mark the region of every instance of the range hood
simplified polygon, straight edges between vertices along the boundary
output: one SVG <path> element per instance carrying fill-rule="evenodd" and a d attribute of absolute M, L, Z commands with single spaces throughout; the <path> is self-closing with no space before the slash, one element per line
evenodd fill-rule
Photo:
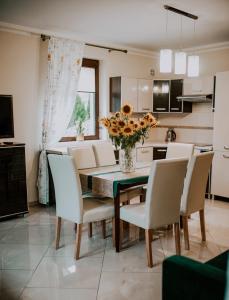
<path fill-rule="evenodd" d="M 179 101 L 183 101 L 197 103 L 205 103 L 212 102 L 213 96 L 212 94 L 200 94 L 198 95 L 188 95 L 178 96 L 177 99 Z"/>

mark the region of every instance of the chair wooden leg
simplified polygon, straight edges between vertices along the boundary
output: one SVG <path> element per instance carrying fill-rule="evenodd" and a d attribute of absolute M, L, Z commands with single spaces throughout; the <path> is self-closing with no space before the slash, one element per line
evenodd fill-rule
<path fill-rule="evenodd" d="M 176 255 L 180 255 L 181 254 L 181 250 L 180 237 L 180 227 L 179 223 L 176 223 L 174 224 L 175 238 L 176 254 Z"/>
<path fill-rule="evenodd" d="M 101 223 L 102 229 L 102 233 L 103 239 L 106 239 L 106 220 L 102 220 Z"/>
<path fill-rule="evenodd" d="M 91 238 L 92 237 L 93 231 L 92 222 L 91 222 L 89 223 L 88 224 L 88 237 Z"/>
<path fill-rule="evenodd" d="M 146 229 L 145 232 L 146 248 L 148 264 L 148 267 L 152 268 L 153 266 L 152 249 L 152 236 L 153 234 L 152 229 Z"/>
<path fill-rule="evenodd" d="M 82 228 L 82 224 L 77 224 L 76 242 L 75 255 L 75 259 L 78 260 L 80 255 L 80 248 L 81 242 Z"/>
<path fill-rule="evenodd" d="M 206 241 L 206 237 L 205 224 L 205 218 L 204 209 L 199 211 L 200 221 L 201 233 L 202 237 L 202 241 Z"/>
<path fill-rule="evenodd" d="M 56 222 L 56 234 L 55 245 L 56 251 L 59 247 L 60 236 L 61 228 L 61 217 L 57 217 Z"/>
<path fill-rule="evenodd" d="M 188 223 L 188 216 L 184 216 L 182 217 L 183 227 L 184 234 L 185 248 L 186 250 L 190 250 L 189 238 Z"/>

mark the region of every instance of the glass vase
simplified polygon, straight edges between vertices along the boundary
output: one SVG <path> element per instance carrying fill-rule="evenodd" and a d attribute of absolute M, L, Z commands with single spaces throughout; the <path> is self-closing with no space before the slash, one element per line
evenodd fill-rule
<path fill-rule="evenodd" d="M 121 149 L 119 155 L 119 160 L 120 168 L 123 173 L 128 173 L 133 172 L 135 171 L 136 161 L 136 149 L 134 148 L 124 148 L 126 149 Z"/>

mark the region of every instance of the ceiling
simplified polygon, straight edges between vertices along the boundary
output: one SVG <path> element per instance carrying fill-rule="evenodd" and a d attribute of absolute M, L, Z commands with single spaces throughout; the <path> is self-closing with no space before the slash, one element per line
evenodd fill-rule
<path fill-rule="evenodd" d="M 154 51 L 167 46 L 174 48 L 179 48 L 180 44 L 179 40 L 180 34 L 180 17 L 172 12 L 168 12 L 168 30 L 167 37 L 165 32 L 166 12 L 162 5 L 167 4 L 200 16 L 196 23 L 196 34 L 194 39 L 193 32 L 193 20 L 183 17 L 183 35 L 182 44 L 183 48 L 187 48 L 225 42 L 229 40 L 229 0 L 172 0 L 167 2 L 160 0 L 47 0 L 0 0 L 0 22 L 4 22 L 38 29 L 42 32 L 48 31 L 58 33 L 71 35 L 86 42 L 93 42 L 116 45 Z"/>

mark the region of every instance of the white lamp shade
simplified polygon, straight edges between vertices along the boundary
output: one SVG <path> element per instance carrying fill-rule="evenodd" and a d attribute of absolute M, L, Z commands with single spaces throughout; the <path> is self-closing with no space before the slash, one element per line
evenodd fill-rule
<path fill-rule="evenodd" d="M 195 55 L 190 55 L 192 56 L 188 56 L 188 77 L 198 77 L 199 75 L 199 56 Z"/>
<path fill-rule="evenodd" d="M 186 72 L 186 53 L 184 52 L 176 52 L 175 55 L 175 74 L 185 74 Z"/>
<path fill-rule="evenodd" d="M 171 73 L 172 71 L 172 50 L 170 49 L 161 49 L 160 52 L 160 72 L 163 73 Z"/>

